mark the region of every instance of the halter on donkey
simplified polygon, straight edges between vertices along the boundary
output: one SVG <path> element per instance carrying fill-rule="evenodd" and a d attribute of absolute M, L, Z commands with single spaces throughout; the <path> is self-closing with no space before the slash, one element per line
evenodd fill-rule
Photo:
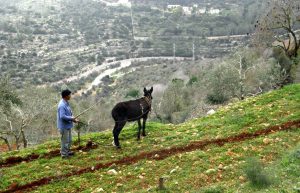
<path fill-rule="evenodd" d="M 114 144 L 117 148 L 121 148 L 119 141 L 119 135 L 121 131 L 125 125 L 127 121 L 131 122 L 132 121 L 137 121 L 138 123 L 138 128 L 137 139 L 140 140 L 141 124 L 141 119 L 143 119 L 142 131 L 142 135 L 146 137 L 145 129 L 146 121 L 148 117 L 148 115 L 151 110 L 152 95 L 151 95 L 153 91 L 153 87 L 150 88 L 152 89 L 146 90 L 148 89 L 144 88 L 144 97 L 140 98 L 140 99 L 122 102 L 119 103 L 115 105 L 115 106 L 112 110 L 112 116 L 115 122 L 115 125 L 113 131 L 114 140 Z"/>

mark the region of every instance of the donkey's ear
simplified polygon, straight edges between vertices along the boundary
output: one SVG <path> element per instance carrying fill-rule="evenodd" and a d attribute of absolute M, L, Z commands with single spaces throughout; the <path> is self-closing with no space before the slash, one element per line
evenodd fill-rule
<path fill-rule="evenodd" d="M 144 93 L 148 91 L 147 90 L 144 86 Z"/>
<path fill-rule="evenodd" d="M 153 90 L 153 87 L 151 87 L 150 91 L 152 94 Z"/>

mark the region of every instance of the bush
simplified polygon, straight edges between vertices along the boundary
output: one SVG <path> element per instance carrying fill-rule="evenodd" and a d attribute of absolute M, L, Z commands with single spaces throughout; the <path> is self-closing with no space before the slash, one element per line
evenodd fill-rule
<path fill-rule="evenodd" d="M 260 161 L 254 158 L 250 158 L 247 162 L 247 163 L 244 170 L 248 179 L 250 180 L 251 185 L 252 185 L 257 188 L 264 188 L 270 186 L 271 182 L 270 178 L 268 176 L 265 172 Z"/>
<path fill-rule="evenodd" d="M 227 98 L 223 93 L 219 92 L 214 92 L 209 94 L 208 94 L 206 98 L 207 101 L 211 104 L 222 104 L 228 100 L 228 96 Z"/>
<path fill-rule="evenodd" d="M 133 89 L 131 90 L 127 93 L 125 97 L 128 98 L 128 97 L 137 98 L 139 95 L 139 90 Z"/>

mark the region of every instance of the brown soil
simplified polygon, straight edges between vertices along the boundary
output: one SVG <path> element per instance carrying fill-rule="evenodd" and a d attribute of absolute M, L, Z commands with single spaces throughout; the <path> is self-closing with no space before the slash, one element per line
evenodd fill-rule
<path fill-rule="evenodd" d="M 215 139 L 209 140 L 195 141 L 185 146 L 176 146 L 166 149 L 148 152 L 144 152 L 132 157 L 125 157 L 119 160 L 114 161 L 106 163 L 98 163 L 94 168 L 88 167 L 84 168 L 62 175 L 46 177 L 21 186 L 14 184 L 7 190 L 0 192 L 2 193 L 19 192 L 23 192 L 26 190 L 31 190 L 35 189 L 39 186 L 45 185 L 55 181 L 60 181 L 74 175 L 79 175 L 90 172 L 110 167 L 112 165 L 129 165 L 137 162 L 144 159 L 162 160 L 175 154 L 193 151 L 198 149 L 202 149 L 209 145 L 217 145 L 222 146 L 227 143 L 231 143 L 244 141 L 250 139 L 266 135 L 280 131 L 296 129 L 300 128 L 300 120 L 285 123 L 281 125 L 275 126 L 270 127 L 266 129 L 259 130 L 253 133 L 246 133 L 246 132 L 236 135 L 231 136 L 226 138 Z"/>
<path fill-rule="evenodd" d="M 52 158 L 58 156 L 60 156 L 60 151 L 61 150 L 57 149 L 41 155 L 33 153 L 24 157 L 16 156 L 9 157 L 4 160 L 5 161 L 0 162 L 0 168 L 13 166 L 22 162 L 28 162 L 33 161 L 40 158 Z M 77 150 L 88 151 L 92 149 L 94 149 L 98 147 L 99 146 L 91 141 L 88 141 L 86 145 L 84 146 L 79 146 L 73 149 L 73 150 Z"/>
<path fill-rule="evenodd" d="M 6 144 L 2 144 L 1 146 L 0 144 L 0 152 L 5 152 L 9 151 L 9 150 Z M 13 144 L 12 147 L 13 150 L 16 150 L 17 149 L 15 144 Z"/>

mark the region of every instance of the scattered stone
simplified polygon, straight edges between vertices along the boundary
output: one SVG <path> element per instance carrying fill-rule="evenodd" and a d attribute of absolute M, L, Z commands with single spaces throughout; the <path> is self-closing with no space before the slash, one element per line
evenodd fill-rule
<path fill-rule="evenodd" d="M 112 169 L 107 172 L 107 173 L 111 175 L 117 175 L 118 174 L 116 170 L 114 169 Z"/>
<path fill-rule="evenodd" d="M 212 109 L 208 111 L 207 114 L 208 115 L 210 115 L 215 114 L 215 110 Z"/>
<path fill-rule="evenodd" d="M 264 144 L 270 144 L 272 141 L 272 139 L 266 138 L 264 138 L 263 141 Z"/>
<path fill-rule="evenodd" d="M 120 187 L 124 185 L 121 183 L 117 183 L 117 187 Z"/>
<path fill-rule="evenodd" d="M 268 123 L 263 123 L 262 125 L 266 127 L 269 127 L 271 125 Z"/>
<path fill-rule="evenodd" d="M 214 169 L 207 169 L 209 170 L 205 171 L 206 174 L 210 174 L 216 172 L 216 170 Z"/>
<path fill-rule="evenodd" d="M 97 189 L 92 192 L 92 193 L 103 192 L 104 192 L 104 189 L 102 188 L 97 188 Z"/>
<path fill-rule="evenodd" d="M 229 166 L 225 166 L 224 165 L 223 170 L 225 170 L 229 169 Z"/>
<path fill-rule="evenodd" d="M 239 176 L 239 180 L 243 182 L 246 181 L 245 177 L 243 176 Z"/>
<path fill-rule="evenodd" d="M 219 170 L 223 170 L 223 165 L 221 163 L 218 167 Z"/>

